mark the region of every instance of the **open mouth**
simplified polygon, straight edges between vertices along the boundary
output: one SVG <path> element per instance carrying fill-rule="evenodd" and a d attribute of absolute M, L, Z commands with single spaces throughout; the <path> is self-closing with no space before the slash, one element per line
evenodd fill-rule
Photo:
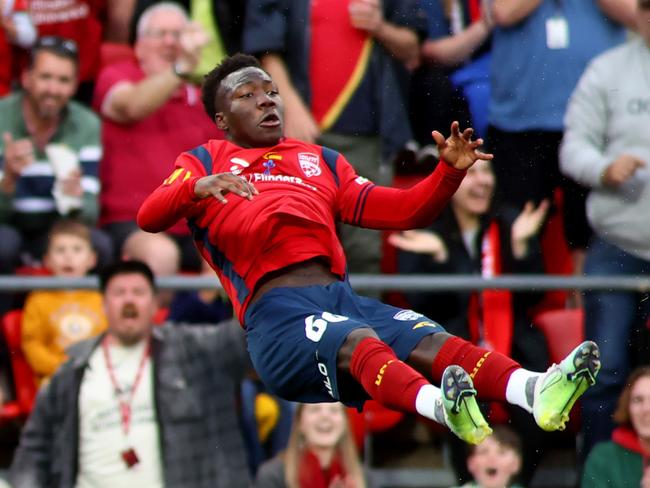
<path fill-rule="evenodd" d="M 498 470 L 496 468 L 492 467 L 488 467 L 487 469 L 486 467 L 485 473 L 490 477 L 494 477 L 498 474 Z"/>
<path fill-rule="evenodd" d="M 278 115 L 274 112 L 270 112 L 264 116 L 259 124 L 261 127 L 272 128 L 278 127 L 280 124 L 280 119 Z"/>
<path fill-rule="evenodd" d="M 138 311 L 134 304 L 129 303 L 123 306 L 121 314 L 123 318 L 137 318 L 138 316 Z"/>

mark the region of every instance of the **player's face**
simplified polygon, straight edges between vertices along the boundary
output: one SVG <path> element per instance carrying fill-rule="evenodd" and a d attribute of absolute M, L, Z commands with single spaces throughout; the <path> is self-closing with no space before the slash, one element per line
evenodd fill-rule
<path fill-rule="evenodd" d="M 276 86 L 268 74 L 259 68 L 247 67 L 230 74 L 222 81 L 216 96 L 216 105 L 222 110 L 216 114 L 216 122 L 219 128 L 226 131 L 228 139 L 240 146 L 248 148 L 253 147 L 264 147 L 276 145 L 283 134 L 283 105 Z"/>
<path fill-rule="evenodd" d="M 86 240 L 76 235 L 68 234 L 56 234 L 50 240 L 47 251 L 44 257 L 44 263 L 49 270 L 56 276 L 71 277 L 83 277 L 96 265 L 96 255 L 90 243 Z"/>
<path fill-rule="evenodd" d="M 346 425 L 346 418 L 343 406 L 339 403 L 319 403 L 315 404 L 303 404 L 299 422 L 299 428 L 305 439 L 306 444 L 312 448 L 334 448 L 341 439 L 345 431 Z"/>
<path fill-rule="evenodd" d="M 643 376 L 636 381 L 631 390 L 629 411 L 631 422 L 634 429 L 642 440 L 650 445 L 650 376 Z"/>
<path fill-rule="evenodd" d="M 511 478 L 518 472 L 520 464 L 519 458 L 513 449 L 500 443 L 493 437 L 489 437 L 476 447 L 475 450 L 468 460 L 468 468 L 474 479 L 482 488 L 502 488 L 508 485 Z"/>
<path fill-rule="evenodd" d="M 104 308 L 108 322 L 110 334 L 123 344 L 127 345 L 134 344 L 147 337 L 151 331 L 153 318 L 157 308 L 157 304 L 154 292 L 149 282 L 141 273 L 125 273 L 116 275 L 108 282 L 104 295 Z"/>
<path fill-rule="evenodd" d="M 467 174 L 461 183 L 458 189 L 452 198 L 452 204 L 456 209 L 460 209 L 464 212 L 472 215 L 479 216 L 485 214 L 488 210 L 491 203 L 495 185 L 495 178 L 489 161 L 485 160 L 478 160 L 467 172 Z"/>

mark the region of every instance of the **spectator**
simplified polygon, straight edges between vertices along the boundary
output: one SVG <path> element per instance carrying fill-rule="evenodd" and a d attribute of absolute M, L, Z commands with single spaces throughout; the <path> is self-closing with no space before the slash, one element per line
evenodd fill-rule
<path fill-rule="evenodd" d="M 420 133 L 417 139 L 420 144 L 430 144 L 430 136 L 424 128 L 449 125 L 454 119 L 471 125 L 479 137 L 485 137 L 486 131 L 487 104 L 489 95 L 489 56 L 492 22 L 489 15 L 484 15 L 479 6 L 479 2 L 468 0 L 419 0 L 422 7 L 427 13 L 429 27 L 427 38 L 422 46 L 421 53 L 424 64 L 414 73 L 411 87 L 412 107 L 417 117 L 413 124 L 414 129 Z M 441 120 L 440 112 L 446 117 Z"/>
<path fill-rule="evenodd" d="M 587 205 L 588 220 L 595 232 L 586 253 L 585 272 L 587 276 L 650 275 L 650 168 L 650 141 L 645 130 L 649 120 L 647 108 L 648 75 L 645 67 L 650 61 L 650 1 L 638 0 L 638 30 L 640 35 L 594 59 L 583 75 L 570 100 L 565 120 L 565 131 L 560 155 L 562 171 L 590 189 Z M 585 455 L 595 443 L 609 439 L 613 428 L 611 416 L 615 408 L 616 400 L 631 369 L 630 350 L 637 351 L 641 362 L 648 363 L 650 350 L 641 348 L 635 336 L 645 327 L 648 317 L 647 296 L 632 291 L 591 290 L 584 294 L 586 336 L 603 345 L 601 349 L 603 367 L 597 387 L 582 401 Z M 626 76 L 623 80 L 616 74 L 625 69 Z"/>
<path fill-rule="evenodd" d="M 30 292 L 25 303 L 22 324 L 22 346 L 25 356 L 36 376 L 37 384 L 49 378 L 66 359 L 65 349 L 76 342 L 97 335 L 106 328 L 106 320 L 102 306 L 101 295 L 93 290 L 51 290 Z M 96 264 L 96 255 L 92 248 L 89 228 L 83 224 L 72 220 L 62 220 L 54 224 L 49 234 L 49 243 L 44 259 L 45 266 L 55 276 L 70 278 L 84 277 Z"/>
<path fill-rule="evenodd" d="M 405 65 L 417 64 L 419 57 L 419 36 L 425 36 L 426 20 L 415 0 L 355 0 L 350 2 L 302 1 L 292 2 L 289 9 L 276 0 L 248 0 L 244 34 L 244 49 L 259 56 L 265 69 L 277 83 L 285 101 L 286 137 L 299 139 L 309 143 L 316 141 L 346 155 L 358 174 L 379 184 L 388 185 L 391 179 L 389 160 L 412 137 L 409 125 L 404 86 L 408 76 Z M 380 237 L 377 231 L 342 225 L 339 229 L 349 261 L 349 272 L 379 273 Z"/>
<path fill-rule="evenodd" d="M 77 85 L 78 61 L 76 43 L 58 37 L 46 37 L 38 40 L 32 51 L 29 68 L 22 75 L 22 90 L 0 100 L 0 142 L 2 178 L 0 182 L 0 273 L 11 273 L 20 262 L 21 254 L 25 265 L 40 260 L 47 244 L 47 231 L 60 216 L 75 216 L 92 227 L 96 223 L 99 211 L 98 200 L 100 186 L 97 176 L 99 159 L 101 155 L 99 118 L 89 110 L 71 99 Z M 92 241 L 102 265 L 112 258 L 112 245 L 108 236 L 97 229 L 92 229 Z"/>
<path fill-rule="evenodd" d="M 201 53 L 200 60 L 194 71 L 194 77 L 200 79 L 216 65 L 222 61 L 225 56 L 234 54 L 242 50 L 242 35 L 244 23 L 246 2 L 241 0 L 173 0 L 189 12 L 191 20 L 200 24 L 209 35 L 210 39 Z M 131 24 L 131 39 L 135 38 L 135 29 L 137 22 L 144 10 L 161 0 L 134 0 Z"/>
<path fill-rule="evenodd" d="M 185 12 L 177 4 L 162 2 L 147 9 L 138 22 L 138 36 L 135 46 L 136 59 L 110 65 L 101 72 L 97 82 L 93 105 L 103 116 L 103 131 L 104 153 L 100 173 L 102 183 L 101 224 L 113 237 L 117 253 L 128 236 L 137 229 L 135 219 L 138 208 L 144 200 L 168 174 L 178 153 L 193 148 L 209 138 L 221 138 L 221 134 L 203 111 L 198 88 L 184 81 L 196 65 L 202 47 L 206 40 L 205 33 L 195 25 L 189 23 Z M 180 223 L 169 231 L 181 246 L 184 269 L 200 270 L 200 260 L 185 225 Z"/>
<path fill-rule="evenodd" d="M 122 486 L 204 488 L 249 486 L 246 458 L 235 408 L 235 389 L 244 371 L 246 356 L 243 333 L 235 322 L 216 327 L 152 327 L 152 318 L 156 310 L 154 275 L 144 263 L 137 261 L 123 261 L 112 264 L 101 273 L 100 281 L 108 322 L 108 334 L 78 344 L 69 351 L 71 359 L 62 366 L 38 395 L 35 407 L 24 429 L 11 469 L 11 481 L 14 488 L 72 487 L 111 487 Z"/>
<path fill-rule="evenodd" d="M 461 488 L 518 488 L 518 485 L 512 484 L 514 479 L 521 467 L 521 443 L 517 434 L 506 426 L 496 426 L 493 433 L 480 444 L 476 446 L 469 446 L 470 452 L 467 458 L 467 466 L 475 481 L 464 484 Z"/>
<path fill-rule="evenodd" d="M 632 372 L 629 376 L 618 400 L 618 405 L 614 415 L 614 420 L 618 426 L 613 432 L 611 440 L 600 443 L 589 453 L 582 476 L 582 488 L 650 488 L 650 367 L 641 367 Z"/>
<path fill-rule="evenodd" d="M 335 486 L 354 488 L 364 488 L 366 484 L 347 419 L 345 407 L 340 403 L 297 404 L 288 446 L 284 453 L 265 463 L 259 469 L 255 484 L 256 488 L 325 488 Z"/>
<path fill-rule="evenodd" d="M 17 68 L 17 64 L 14 53 L 16 47 L 27 49 L 31 47 L 36 39 L 36 31 L 28 11 L 27 0 L 4 0 L 0 5 L 0 58 L 2 62 L 0 65 L 0 96 L 5 96 L 10 92 L 15 76 Z"/>
<path fill-rule="evenodd" d="M 94 81 L 98 73 L 100 56 L 100 49 L 103 33 L 103 21 L 105 5 L 112 2 L 103 0 L 71 0 L 61 1 L 37 0 L 29 0 L 30 14 L 37 29 L 39 37 L 56 36 L 74 41 L 79 47 L 78 81 L 79 85 L 75 87 L 78 99 L 89 105 L 91 100 Z"/>
<path fill-rule="evenodd" d="M 128 260 L 136 260 L 145 262 L 153 272 L 156 278 L 161 277 L 172 276 L 178 273 L 180 269 L 181 257 L 179 248 L 175 241 L 168 235 L 162 233 L 158 234 L 149 233 L 139 230 L 135 230 L 125 241 L 121 251 L 122 258 Z M 157 295 L 159 304 L 162 309 L 167 310 L 173 300 L 174 294 L 172 290 L 160 290 Z M 155 321 L 159 323 L 159 316 Z"/>
<path fill-rule="evenodd" d="M 214 287 L 209 289 L 186 291 L 180 291 L 176 293 L 170 307 L 169 320 L 175 322 L 202 324 L 213 324 L 227 319 L 232 317 L 232 307 L 224 291 L 221 289 Z M 202 259 L 201 262 L 201 276 L 205 276 L 213 278 L 214 274 L 208 263 Z M 147 234 L 150 235 L 159 235 L 157 234 Z"/>
<path fill-rule="evenodd" d="M 451 204 L 429 228 L 390 235 L 389 242 L 403 251 L 398 254 L 398 271 L 402 273 L 453 274 L 480 274 L 488 278 L 500 274 L 543 273 L 543 266 L 538 234 L 548 208 L 546 200 L 536 208 L 532 203 L 526 204 L 522 210 L 508 209 L 496 216 L 490 205 L 496 184 L 490 161 L 479 160 L 470 168 L 451 200 Z M 525 367 L 534 370 L 542 369 L 549 362 L 543 334 L 529 322 L 527 310 L 539 301 L 543 295 L 534 293 L 511 293 L 506 290 L 485 290 L 480 293 L 460 292 L 431 293 L 427 292 L 413 292 L 405 295 L 413 308 L 443 323 L 449 332 L 486 348 L 510 355 Z M 543 451 L 544 441 L 548 436 L 533 428 L 531 417 L 519 409 L 509 408 L 508 412 L 511 420 L 518 430 L 528 432 L 524 442 L 522 478 L 526 484 L 530 481 Z M 453 464 L 462 481 L 469 479 L 465 461 L 465 446 L 453 436 L 449 436 Z"/>
<path fill-rule="evenodd" d="M 495 25 L 492 40 L 487 145 L 495 157 L 495 172 L 498 183 L 496 201 L 520 208 L 530 199 L 537 205 L 543 199 L 551 199 L 556 188 L 560 186 L 564 189 L 564 211 L 566 239 L 574 254 L 574 262 L 579 268 L 590 233 L 584 214 L 584 190 L 568 179 L 562 179 L 559 172 L 558 151 L 563 129 L 562 120 L 569 97 L 589 60 L 603 51 L 623 41 L 625 37 L 625 27 L 613 21 L 632 18 L 630 2 L 566 0 L 488 0 Z"/>

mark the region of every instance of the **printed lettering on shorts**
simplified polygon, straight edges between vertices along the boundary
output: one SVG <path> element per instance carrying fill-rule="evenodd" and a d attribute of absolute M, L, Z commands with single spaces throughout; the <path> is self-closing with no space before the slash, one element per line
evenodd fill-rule
<path fill-rule="evenodd" d="M 333 391 L 333 389 L 326 365 L 323 363 L 319 362 L 318 365 L 318 369 L 320 373 L 324 376 L 324 380 L 323 383 L 329 395 L 333 398 L 335 398 Z"/>
<path fill-rule="evenodd" d="M 411 321 L 416 320 L 424 316 L 412 310 L 407 309 L 403 309 L 396 313 L 393 317 L 394 320 L 403 321 Z"/>
<path fill-rule="evenodd" d="M 342 322 L 348 320 L 348 317 L 334 314 L 327 312 L 323 312 L 317 319 L 316 315 L 310 315 L 305 320 L 305 333 L 307 338 L 314 342 L 319 342 L 330 323 Z"/>
<path fill-rule="evenodd" d="M 487 351 L 477 362 L 470 375 L 471 378 L 474 379 L 479 370 L 482 366 L 487 358 L 491 353 L 491 351 Z"/>

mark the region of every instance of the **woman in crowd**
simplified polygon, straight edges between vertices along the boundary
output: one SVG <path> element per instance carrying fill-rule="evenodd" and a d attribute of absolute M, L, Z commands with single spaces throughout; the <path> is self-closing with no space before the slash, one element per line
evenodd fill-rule
<path fill-rule="evenodd" d="M 258 471 L 255 488 L 365 488 L 366 484 L 359 459 L 349 426 L 345 408 L 342 403 L 318 403 L 316 404 L 299 404 L 296 409 L 293 425 L 287 449 L 279 455 L 263 464 Z"/>
<path fill-rule="evenodd" d="M 619 398 L 618 405 L 613 417 L 618 426 L 612 434 L 611 440 L 597 444 L 590 453 L 586 461 L 581 484 L 582 488 L 650 488 L 650 366 L 643 366 L 632 372 Z"/>

